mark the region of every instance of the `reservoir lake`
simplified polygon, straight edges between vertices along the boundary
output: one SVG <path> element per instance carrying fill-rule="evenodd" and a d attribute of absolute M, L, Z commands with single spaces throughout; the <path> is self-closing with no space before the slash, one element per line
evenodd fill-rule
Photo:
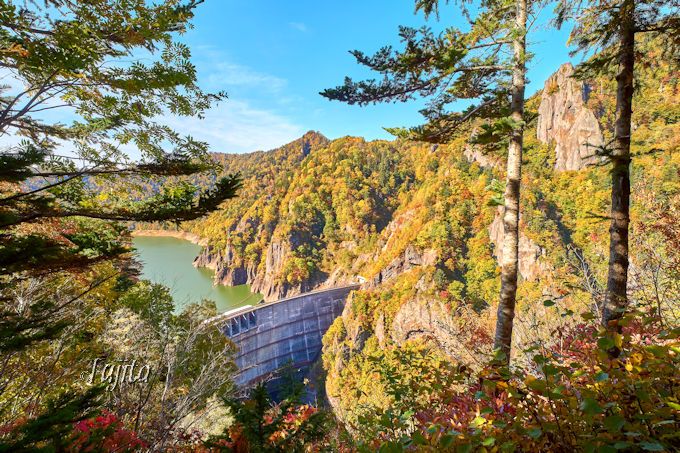
<path fill-rule="evenodd" d="M 137 259 L 142 263 L 142 269 L 141 278 L 165 285 L 169 288 L 174 300 L 176 310 L 180 311 L 186 304 L 197 303 L 204 299 L 209 299 L 216 303 L 218 312 L 223 312 L 246 305 L 254 305 L 261 300 L 263 296 L 251 292 L 248 285 L 233 286 L 213 285 L 213 271 L 205 268 L 195 268 L 192 263 L 201 250 L 201 246 L 183 239 L 167 237 L 135 236 L 132 242 Z"/>

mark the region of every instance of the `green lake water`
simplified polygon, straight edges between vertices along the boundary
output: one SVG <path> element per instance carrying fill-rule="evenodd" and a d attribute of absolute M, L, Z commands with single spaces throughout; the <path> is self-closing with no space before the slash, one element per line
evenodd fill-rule
<path fill-rule="evenodd" d="M 244 305 L 255 304 L 261 300 L 261 295 L 252 293 L 248 285 L 233 286 L 213 285 L 213 271 L 205 268 L 195 268 L 192 264 L 202 247 L 185 240 L 171 237 L 150 237 L 138 236 L 133 238 L 133 245 L 136 250 L 137 259 L 142 263 L 142 278 L 165 285 L 170 289 L 177 310 L 190 303 L 208 299 L 215 301 L 219 312 L 227 311 Z"/>

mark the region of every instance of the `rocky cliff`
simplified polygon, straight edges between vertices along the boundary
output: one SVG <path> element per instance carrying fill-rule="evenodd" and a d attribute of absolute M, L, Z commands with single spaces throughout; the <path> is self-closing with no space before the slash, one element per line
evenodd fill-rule
<path fill-rule="evenodd" d="M 519 272 L 521 277 L 525 280 L 530 281 L 534 281 L 538 279 L 542 272 L 546 271 L 548 266 L 541 258 L 545 255 L 545 250 L 530 239 L 520 230 L 518 249 Z M 503 255 L 502 244 L 503 244 L 504 232 L 503 217 L 504 209 L 501 205 L 497 210 L 493 221 L 489 228 L 490 241 L 494 244 L 494 256 L 500 264 Z"/>
<path fill-rule="evenodd" d="M 215 271 L 214 278 L 214 283 L 230 286 L 249 284 L 253 292 L 262 294 L 265 302 L 274 301 L 286 297 L 290 297 L 322 287 L 326 282 L 326 275 L 322 273 L 317 273 L 310 278 L 300 282 L 291 283 L 281 278 L 282 269 L 290 258 L 290 244 L 286 241 L 272 241 L 267 248 L 263 266 L 258 267 L 255 263 L 241 260 L 235 252 L 233 246 L 228 245 L 221 249 L 211 246 L 206 246 L 196 258 L 192 264 L 196 267 L 205 267 Z"/>
<path fill-rule="evenodd" d="M 285 266 L 291 258 L 292 247 L 294 243 L 289 240 L 274 240 L 270 244 L 266 252 L 265 262 L 263 270 L 255 275 L 250 282 L 252 291 L 263 295 L 265 301 L 274 301 L 280 299 L 294 296 L 317 289 L 325 286 L 327 275 L 319 271 L 313 272 L 308 278 L 297 281 L 290 281 L 283 277 Z"/>
<path fill-rule="evenodd" d="M 420 250 L 412 245 L 408 245 L 405 250 L 376 273 L 368 283 L 368 287 L 377 287 L 415 268 L 420 267 L 434 266 L 437 262 L 437 254 L 436 250 L 428 249 L 424 250 Z"/>
<path fill-rule="evenodd" d="M 249 284 L 268 301 L 290 296 L 322 287 L 346 283 L 361 274 L 368 278 L 367 287 L 376 288 L 416 268 L 461 267 L 450 259 L 445 266 L 446 254 L 424 242 L 415 245 L 415 236 L 404 237 L 402 230 L 423 228 L 423 208 L 431 213 L 431 209 L 419 204 L 393 212 L 385 208 L 386 194 L 379 193 L 380 188 L 397 175 L 394 163 L 385 163 L 382 154 L 392 153 L 405 161 L 409 159 L 409 145 L 419 150 L 417 159 L 427 163 L 426 169 L 436 172 L 429 177 L 442 179 L 442 186 L 450 186 L 451 182 L 443 182 L 451 170 L 437 173 L 437 169 L 451 152 L 450 145 L 435 147 L 398 144 L 367 143 L 360 139 L 348 138 L 330 142 L 315 133 L 308 133 L 299 140 L 277 150 L 258 155 L 258 160 L 277 162 L 271 171 L 261 172 L 253 178 L 253 197 L 231 215 L 233 224 L 225 225 L 227 245 L 206 247 L 194 264 L 215 269 L 215 282 L 228 285 Z M 598 121 L 588 104 L 589 85 L 573 78 L 573 67 L 567 63 L 548 79 L 541 95 L 535 134 L 539 141 L 555 145 L 555 171 L 580 169 L 596 161 L 595 149 L 603 140 Z M 544 258 L 546 251 L 521 232 L 519 246 L 521 278 L 535 282 L 548 268 Z M 462 155 L 502 177 L 503 157 L 484 154 L 480 147 L 465 144 Z M 503 234 L 501 207 L 491 221 L 473 228 L 486 228 L 496 261 L 501 259 Z M 334 236 L 347 236 L 331 247 L 328 227 L 340 219 L 356 216 L 360 210 L 371 212 L 362 216 L 361 224 L 347 220 L 335 226 L 341 231 Z M 347 187 L 330 187 L 332 192 L 315 195 L 316 185 L 334 177 Z M 361 241 L 369 233 L 373 239 L 369 247 Z M 445 223 L 436 227 L 442 232 L 448 228 Z M 342 174 L 336 166 L 342 166 L 348 173 Z M 252 242 L 259 246 L 244 250 Z M 332 248 L 323 252 L 323 257 L 316 256 L 327 247 Z M 360 152 L 347 152 L 358 147 Z M 449 271 L 449 278 L 458 271 Z M 281 162 L 289 165 L 281 168 Z"/>
<path fill-rule="evenodd" d="M 595 114 L 588 106 L 588 99 L 591 88 L 589 84 L 575 79 L 573 66 L 568 63 L 561 66 L 558 71 L 549 77 L 541 94 L 536 130 L 537 137 L 541 143 L 555 145 L 555 171 L 580 170 L 599 161 L 600 157 L 596 155 L 597 148 L 603 146 L 603 135 Z M 519 244 L 519 271 L 522 278 L 528 281 L 535 281 L 549 267 L 543 258 L 546 251 L 520 231 Z M 502 258 L 503 226 L 503 208 L 499 207 L 492 222 L 488 227 L 490 239 L 494 246 L 494 256 L 499 262 Z M 469 160 L 487 168 L 500 168 L 503 159 L 485 154 L 479 147 L 468 145 L 464 154 Z"/>
<path fill-rule="evenodd" d="M 570 170 L 579 170 L 598 161 L 596 150 L 603 145 L 603 135 L 594 112 L 588 107 L 587 102 L 591 88 L 588 84 L 573 78 L 574 70 L 573 66 L 568 63 L 561 66 L 545 83 L 538 112 L 537 137 L 542 143 L 554 143 L 556 159 L 555 164 L 555 170 L 559 171 Z"/>

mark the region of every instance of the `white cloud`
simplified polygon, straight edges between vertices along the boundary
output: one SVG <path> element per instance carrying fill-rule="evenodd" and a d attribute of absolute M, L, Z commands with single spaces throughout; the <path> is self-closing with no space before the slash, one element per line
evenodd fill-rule
<path fill-rule="evenodd" d="M 180 132 L 209 143 L 213 152 L 246 152 L 276 148 L 299 137 L 305 132 L 304 128 L 281 112 L 289 111 L 291 107 L 296 105 L 294 96 L 288 91 L 288 80 L 235 62 L 221 51 L 212 47 L 201 47 L 196 49 L 199 69 L 199 84 L 207 90 L 226 90 L 229 96 L 227 100 L 205 113 L 205 118 L 201 120 L 194 118 L 172 118 L 165 120 L 173 127 Z"/>
<path fill-rule="evenodd" d="M 287 84 L 286 80 L 275 76 L 258 72 L 248 67 L 228 62 L 216 62 L 209 70 L 209 74 L 205 80 L 209 86 L 223 89 L 231 87 L 252 88 L 263 89 L 273 93 L 277 93 L 283 90 Z"/>
<path fill-rule="evenodd" d="M 216 152 L 239 153 L 276 148 L 301 136 L 305 131 L 300 125 L 296 124 L 287 118 L 272 111 L 254 108 L 244 101 L 228 100 L 206 112 L 204 120 L 193 118 L 169 118 L 164 121 L 179 132 L 210 144 L 211 151 Z"/>
<path fill-rule="evenodd" d="M 289 22 L 288 26 L 289 25 L 292 28 L 303 33 L 308 31 L 306 24 L 299 22 Z"/>
<path fill-rule="evenodd" d="M 206 112 L 204 118 L 166 116 L 162 118 L 155 118 L 160 122 L 169 125 L 179 133 L 209 143 L 211 151 L 239 153 L 276 148 L 301 136 L 306 130 L 283 113 L 299 101 L 287 91 L 287 80 L 273 75 L 260 72 L 252 68 L 229 61 L 224 54 L 211 48 L 199 48 L 197 53 L 199 57 L 199 84 L 207 91 L 227 90 L 229 98 Z M 68 123 L 77 117 L 67 109 L 56 109 L 43 112 L 43 119 Z M 5 94 L 19 91 L 23 87 L 7 73 L 0 72 L 0 85 L 9 86 L 3 90 L 0 86 L 0 93 Z M 20 137 L 7 134 L 0 135 L 0 150 L 18 144 Z M 140 158 L 139 152 L 131 146 L 127 146 L 123 148 L 134 159 Z M 60 150 L 60 154 L 70 154 L 73 148 L 69 145 Z"/>

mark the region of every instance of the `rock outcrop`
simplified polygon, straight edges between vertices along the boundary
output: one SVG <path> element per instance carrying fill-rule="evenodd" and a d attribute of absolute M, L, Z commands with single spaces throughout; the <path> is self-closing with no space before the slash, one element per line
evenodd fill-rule
<path fill-rule="evenodd" d="M 219 251 L 215 247 L 211 246 L 204 246 L 198 256 L 194 259 L 193 266 L 199 268 L 204 267 L 215 271 L 218 265 L 222 260 L 222 257 Z"/>
<path fill-rule="evenodd" d="M 587 105 L 588 95 L 590 91 L 589 85 L 572 77 L 574 70 L 573 66 L 568 63 L 561 66 L 545 83 L 538 112 L 537 138 L 544 143 L 554 143 L 556 156 L 555 167 L 556 171 L 573 170 L 580 170 L 586 166 L 597 162 L 599 158 L 596 154 L 596 149 L 604 143 L 601 129 L 595 114 Z"/>
<path fill-rule="evenodd" d="M 193 263 L 194 267 L 204 267 L 215 271 L 214 278 L 215 284 L 234 286 L 246 284 L 250 285 L 253 292 L 262 294 L 265 302 L 268 302 L 297 295 L 327 286 L 327 279 L 325 274 L 318 272 L 309 279 L 296 284 L 292 284 L 280 278 L 283 268 L 290 257 L 291 247 L 288 241 L 272 241 L 268 247 L 263 268 L 259 269 L 255 263 L 245 262 L 237 257 L 231 244 L 220 250 L 213 246 L 206 246 L 195 259 Z M 347 283 L 337 278 L 336 285 Z"/>
<path fill-rule="evenodd" d="M 324 351 L 326 358 L 332 357 L 330 372 L 337 377 L 352 359 L 363 352 L 366 342 L 374 335 L 381 346 L 401 345 L 410 340 L 418 339 L 434 346 L 455 360 L 464 363 L 481 363 L 481 357 L 490 354 L 492 341 L 474 321 L 475 318 L 457 316 L 453 316 L 445 304 L 440 301 L 418 296 L 402 305 L 387 326 L 384 313 L 380 314 L 375 323 L 366 322 L 365 316 L 355 312 L 355 305 L 353 301 L 356 293 L 351 293 L 344 308 L 342 315 L 335 323 L 342 323 L 341 328 L 336 328 L 333 334 L 325 339 L 326 344 Z M 337 403 L 329 391 L 329 400 L 333 406 L 337 408 Z"/>
<path fill-rule="evenodd" d="M 259 273 L 251 283 L 251 290 L 255 292 L 263 294 L 265 301 L 269 301 L 288 296 L 298 294 L 293 291 L 289 292 L 291 290 L 285 282 L 278 283 L 278 277 L 291 250 L 289 243 L 277 240 L 270 242 L 266 252 L 264 272 Z"/>
<path fill-rule="evenodd" d="M 205 246 L 192 264 L 196 267 L 204 267 L 215 271 L 214 278 L 215 284 L 220 284 L 230 286 L 234 286 L 251 283 L 256 275 L 256 266 L 252 263 L 246 263 L 236 259 L 235 254 L 231 245 L 227 245 L 224 249 L 218 250 L 212 246 Z"/>
<path fill-rule="evenodd" d="M 602 146 L 604 140 L 600 126 L 594 112 L 586 105 L 591 86 L 573 78 L 574 69 L 571 64 L 564 64 L 546 82 L 542 93 L 537 128 L 537 136 L 542 143 L 553 143 L 555 147 L 555 171 L 578 170 L 598 162 L 600 158 L 596 154 L 596 148 Z M 520 231 L 519 244 L 519 271 L 522 278 L 529 281 L 535 281 L 548 267 L 542 258 L 546 251 Z M 490 239 L 494 246 L 494 255 L 499 263 L 502 257 L 502 245 L 504 233 L 502 215 L 504 209 L 500 206 L 489 228 Z M 485 167 L 498 167 L 500 160 L 484 154 L 475 146 L 469 145 L 464 152 L 469 161 L 477 163 Z"/>
<path fill-rule="evenodd" d="M 417 250 L 413 245 L 409 245 L 402 254 L 395 258 L 372 278 L 369 283 L 369 287 L 376 287 L 383 283 L 393 279 L 402 274 L 416 267 L 425 266 L 434 266 L 437 262 L 437 252 L 431 249 L 423 251 Z"/>
<path fill-rule="evenodd" d="M 297 283 L 291 283 L 281 278 L 286 263 L 290 260 L 291 251 L 297 244 L 291 237 L 286 240 L 273 240 L 267 248 L 265 261 L 264 270 L 257 273 L 251 281 L 249 281 L 252 291 L 263 295 L 266 302 L 278 300 L 284 298 L 291 297 L 326 286 L 327 276 L 325 273 L 318 271 L 312 274 L 309 278 Z"/>
<path fill-rule="evenodd" d="M 472 344 L 470 327 L 458 317 L 452 315 L 441 301 L 431 300 L 424 298 L 416 298 L 401 306 L 395 316 L 390 328 L 390 336 L 392 341 L 397 344 L 401 344 L 406 341 L 418 338 L 431 343 L 454 359 L 464 363 L 471 363 L 479 358 L 481 344 Z"/>
<path fill-rule="evenodd" d="M 491 168 L 496 167 L 500 167 L 503 162 L 503 159 L 497 156 L 489 154 L 483 152 L 481 147 L 476 145 L 468 144 L 465 148 L 464 152 L 464 156 L 471 162 L 476 162 L 482 167 Z"/>
<path fill-rule="evenodd" d="M 541 259 L 545 254 L 545 250 L 530 239 L 520 231 L 518 250 L 519 272 L 522 278 L 528 281 L 534 281 L 539 278 L 542 272 L 547 271 L 547 264 Z M 493 252 L 497 262 L 501 262 L 503 253 L 502 248 L 504 235 L 503 216 L 504 209 L 501 205 L 496 212 L 495 218 L 489 227 L 490 240 L 494 244 L 494 248 Z"/>

